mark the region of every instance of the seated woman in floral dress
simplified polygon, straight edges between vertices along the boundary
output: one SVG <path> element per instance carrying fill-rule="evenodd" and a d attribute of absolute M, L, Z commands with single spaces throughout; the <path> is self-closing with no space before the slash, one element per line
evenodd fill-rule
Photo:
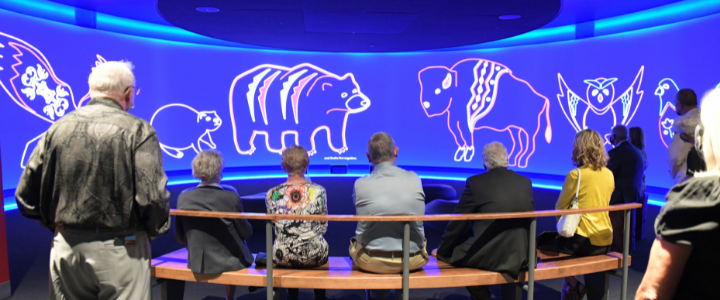
<path fill-rule="evenodd" d="M 298 146 L 293 146 L 284 150 L 282 154 L 282 168 L 288 175 L 288 180 L 284 183 L 269 190 L 266 195 L 267 213 L 272 214 L 315 215 L 327 215 L 327 202 L 325 189 L 319 185 L 308 181 L 303 177 L 309 164 L 309 157 L 305 148 Z M 329 246 L 323 236 L 327 229 L 327 222 L 321 221 L 279 220 L 274 225 L 276 237 L 273 247 L 274 251 L 272 255 L 274 262 L 278 267 L 301 268 L 311 268 L 323 265 L 328 261 Z M 298 289 L 288 289 L 290 300 L 298 299 Z M 325 299 L 325 290 L 315 290 L 315 296 L 317 300 Z"/>

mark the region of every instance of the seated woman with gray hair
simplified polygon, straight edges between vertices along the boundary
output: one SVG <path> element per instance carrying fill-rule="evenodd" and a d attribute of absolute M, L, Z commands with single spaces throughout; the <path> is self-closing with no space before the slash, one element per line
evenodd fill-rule
<path fill-rule="evenodd" d="M 327 202 L 325 189 L 320 185 L 307 181 L 304 175 L 309 164 L 309 157 L 305 148 L 295 145 L 290 148 L 283 150 L 281 167 L 289 175 L 286 182 L 269 190 L 266 195 L 267 214 L 312 215 L 327 215 Z M 274 223 L 276 237 L 273 248 L 275 252 L 267 255 L 272 256 L 276 266 L 294 268 L 310 268 L 324 265 L 328 261 L 329 247 L 323 236 L 327 230 L 327 222 L 323 221 L 279 220 Z M 290 300 L 298 299 L 298 289 L 288 289 Z M 315 290 L 315 299 L 325 299 L 325 290 Z"/>
<path fill-rule="evenodd" d="M 240 270 L 253 265 L 253 257 L 245 242 L 252 234 L 252 226 L 244 219 L 222 219 L 185 217 L 177 216 L 175 225 L 176 231 L 176 239 L 188 248 L 188 266 L 194 273 L 213 274 Z M 201 181 L 200 185 L 184 190 L 178 197 L 177 209 L 184 210 L 231 212 L 243 212 L 241 201 L 236 189 L 227 185 L 220 185 L 224 163 L 222 155 L 215 151 L 202 151 L 192 160 L 192 170 L 193 176 Z M 226 284 L 226 299 L 234 299 L 235 286 Z"/>

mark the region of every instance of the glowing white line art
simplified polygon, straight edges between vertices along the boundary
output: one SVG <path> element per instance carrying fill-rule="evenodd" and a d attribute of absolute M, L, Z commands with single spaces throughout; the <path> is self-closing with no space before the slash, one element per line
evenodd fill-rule
<path fill-rule="evenodd" d="M 326 131 L 329 148 L 340 155 L 348 150 L 346 138 L 347 120 L 349 115 L 365 111 L 370 105 L 370 100 L 361 92 L 352 72 L 340 76 L 308 63 L 304 63 L 293 67 L 265 64 L 257 66 L 236 76 L 230 87 L 229 100 L 231 119 L 233 125 L 234 143 L 239 154 L 250 155 L 256 151 L 254 144 L 255 138 L 264 135 L 266 149 L 272 153 L 280 153 L 287 147 L 285 139 L 287 135 L 293 135 L 296 144 L 300 144 L 300 137 L 309 138 L 311 147 L 308 151 L 309 156 L 318 153 L 314 137 L 321 131 Z M 240 134 L 249 136 L 249 148 L 243 149 L 238 141 Z M 312 107 L 300 115 L 300 102 L 307 102 Z M 331 128 L 335 131 L 341 130 L 341 139 L 334 141 Z M 336 120 L 342 124 L 338 128 L 325 124 L 331 120 Z M 263 117 L 262 123 L 256 120 L 257 109 Z M 236 103 L 235 95 L 243 95 L 241 102 Z M 291 107 L 293 118 L 288 120 L 288 111 Z M 276 81 L 282 81 L 282 85 L 272 83 Z M 270 130 L 274 128 L 280 128 L 280 130 Z M 272 146 L 275 141 L 280 142 Z M 248 105 L 243 105 L 246 100 Z"/>
<path fill-rule="evenodd" d="M 667 148 L 673 139 L 674 133 L 672 129 L 674 122 L 674 118 L 676 115 L 676 109 L 673 103 L 675 95 L 680 89 L 673 79 L 669 78 L 663 78 L 658 84 L 658 86 L 655 90 L 654 95 L 658 96 L 659 100 L 659 109 L 658 130 L 662 142 L 665 146 Z"/>
<path fill-rule="evenodd" d="M 0 55 L 0 86 L 14 103 L 39 119 L 52 124 L 58 119 L 77 107 L 70 85 L 59 79 L 48 60 L 40 50 L 23 40 L 14 36 L 0 32 L 0 49 L 5 52 Z M 37 142 L 44 133 L 33 137 L 27 142 L 20 160 L 20 167 L 24 168 L 31 152 Z"/>
<path fill-rule="evenodd" d="M 558 73 L 558 78 L 560 93 L 556 95 L 562 110 L 569 122 L 577 132 L 589 128 L 588 123 L 588 115 L 591 113 L 595 115 L 605 115 L 612 116 L 612 126 L 609 128 L 592 128 L 603 135 L 617 125 L 628 125 L 636 113 L 642 98 L 644 92 L 640 89 L 645 66 L 641 66 L 639 71 L 631 85 L 619 96 L 615 99 L 615 90 L 614 83 L 619 79 L 615 78 L 600 78 L 584 80 L 584 83 L 588 84 L 586 91 L 586 98 L 584 99 L 570 89 L 560 73 Z M 578 113 L 583 115 L 580 123 L 578 119 Z M 605 103 L 605 99 L 613 99 Z M 606 138 L 606 144 L 610 144 Z"/>
<path fill-rule="evenodd" d="M 222 125 L 222 121 L 215 111 L 199 111 L 187 105 L 178 103 L 174 103 L 160 107 L 153 115 L 150 122 L 156 129 L 162 150 L 171 157 L 180 159 L 184 157 L 183 151 L 191 149 L 197 153 L 205 148 L 217 149 L 217 145 L 213 141 L 210 133 L 215 131 Z"/>
<path fill-rule="evenodd" d="M 535 152 L 535 140 L 541 129 L 547 143 L 551 143 L 552 131 L 549 116 L 550 101 L 538 92 L 526 81 L 516 77 L 508 67 L 499 63 L 483 59 L 471 58 L 459 61 L 450 68 L 443 66 L 430 66 L 419 71 L 418 76 L 420 83 L 420 104 L 429 118 L 446 115 L 447 121 L 446 126 L 454 138 L 457 148 L 453 159 L 457 162 L 471 162 L 475 153 L 475 132 L 486 129 L 497 132 L 507 132 L 514 143 L 508 157 L 510 166 L 527 167 L 529 159 Z M 507 95 L 498 100 L 499 84 L 501 77 L 511 77 L 510 82 L 519 86 L 502 91 Z M 513 118 L 505 118 L 499 123 L 490 125 L 480 124 L 486 117 L 494 110 L 494 115 L 513 115 Z M 523 126 L 510 124 L 510 119 L 523 124 Z M 516 140 L 521 151 L 514 152 Z M 517 102 L 523 103 L 526 107 L 518 109 Z M 542 130 L 542 120 L 546 121 L 546 127 Z M 533 131 L 531 136 L 527 130 Z"/>

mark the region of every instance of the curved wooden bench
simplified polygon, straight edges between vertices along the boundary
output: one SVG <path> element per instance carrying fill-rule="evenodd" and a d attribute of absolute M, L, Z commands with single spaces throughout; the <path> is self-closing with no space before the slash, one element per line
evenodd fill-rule
<path fill-rule="evenodd" d="M 378 274 L 363 272 L 357 268 L 349 257 L 330 257 L 328 263 L 320 267 L 311 269 L 291 269 L 275 268 L 273 272 L 273 286 L 281 288 L 333 289 L 402 289 L 402 274 Z M 187 269 L 187 249 L 181 249 L 152 260 L 152 273 L 153 277 L 182 281 L 265 287 L 266 283 L 266 269 L 255 265 L 243 270 L 218 274 L 197 274 Z M 518 281 L 499 273 L 469 268 L 457 268 L 431 257 L 429 263 L 420 270 L 410 273 L 410 289 L 458 287 L 501 284 L 527 281 L 527 272 L 522 272 Z M 573 257 L 566 255 L 548 252 L 538 252 L 539 262 L 535 272 L 535 280 L 555 279 L 569 276 L 613 270 L 622 267 L 622 254 L 614 252 L 604 255 L 585 257 Z"/>
<path fill-rule="evenodd" d="M 222 284 L 292 288 L 349 289 L 403 289 L 403 300 L 409 300 L 409 288 L 431 288 L 488 285 L 527 281 L 528 300 L 533 300 L 534 280 L 548 279 L 613 270 L 622 267 L 622 283 L 621 300 L 626 298 L 628 268 L 630 261 L 628 251 L 630 227 L 626 226 L 624 232 L 624 250 L 622 254 L 613 252 L 605 255 L 586 257 L 574 257 L 552 253 L 539 253 L 540 261 L 536 268 L 532 268 L 521 274 L 517 282 L 508 276 L 493 272 L 467 268 L 456 268 L 433 259 L 421 270 L 410 273 L 408 265 L 404 263 L 403 274 L 376 274 L 363 272 L 354 267 L 351 260 L 345 257 L 331 257 L 328 263 L 320 268 L 299 270 L 298 269 L 258 268 L 254 265 L 244 270 L 211 275 L 193 273 L 187 269 L 187 251 L 183 249 L 152 260 L 152 275 L 158 278 L 168 279 L 163 288 L 163 298 L 175 298 L 167 296 L 172 291 L 171 284 L 177 287 L 174 297 L 181 298 L 185 281 L 204 282 Z M 526 218 L 531 220 L 530 227 L 529 253 L 535 253 L 536 217 L 553 217 L 570 214 L 617 211 L 625 211 L 625 223 L 630 224 L 630 209 L 642 208 L 641 204 L 634 203 L 595 208 L 572 210 L 554 210 L 506 213 L 427 215 L 360 216 L 352 215 L 286 215 L 176 210 L 171 210 L 171 214 L 178 216 L 260 220 L 266 220 L 266 253 L 272 253 L 272 223 L 277 220 L 341 221 L 350 222 L 366 221 L 373 222 L 405 222 L 403 237 L 404 255 L 407 262 L 410 235 L 409 222 L 424 221 L 484 220 Z M 268 287 L 266 299 L 273 300 L 273 291 Z M 535 255 L 529 255 L 529 265 L 535 265 Z"/>

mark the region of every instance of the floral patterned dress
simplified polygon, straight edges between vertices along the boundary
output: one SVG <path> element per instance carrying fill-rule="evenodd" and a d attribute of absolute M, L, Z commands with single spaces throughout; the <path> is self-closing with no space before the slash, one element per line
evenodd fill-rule
<path fill-rule="evenodd" d="M 326 263 L 328 259 L 329 247 L 323 236 L 327 229 L 327 222 L 319 221 L 279 220 L 275 223 L 275 230 L 276 238 L 274 242 L 274 263 L 279 266 L 297 268 L 308 268 L 320 266 Z M 326 215 L 327 211 L 326 192 L 324 188 L 317 184 L 308 182 L 304 183 L 283 184 L 269 190 L 266 196 L 266 206 L 268 214 Z"/>

